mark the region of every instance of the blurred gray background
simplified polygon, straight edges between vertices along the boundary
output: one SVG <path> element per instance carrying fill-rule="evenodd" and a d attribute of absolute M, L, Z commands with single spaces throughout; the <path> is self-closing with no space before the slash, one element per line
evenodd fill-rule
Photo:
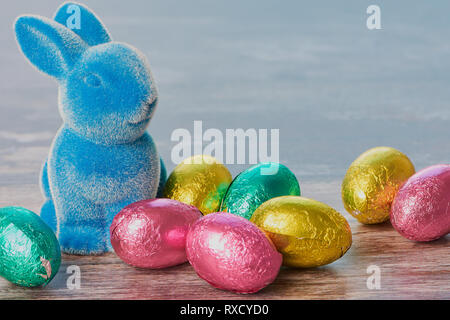
<path fill-rule="evenodd" d="M 189 1 L 103 1 L 83 1 L 94 10 L 106 24 L 115 40 L 127 42 L 137 47 L 147 55 L 159 88 L 161 102 L 149 128 L 170 171 L 175 165 L 170 160 L 171 149 L 176 143 L 169 140 L 174 129 L 185 128 L 193 132 L 193 120 L 203 120 L 203 129 L 266 128 L 280 128 L 280 161 L 292 169 L 299 179 L 304 195 L 329 203 L 342 211 L 340 199 L 340 184 L 348 166 L 360 153 L 371 147 L 382 145 L 398 148 L 410 157 L 418 170 L 434 163 L 450 163 L 450 38 L 450 1 L 277 1 L 273 0 L 243 1 L 232 0 L 220 1 L 201 0 Z M 1 2 L 0 17 L 0 179 L 0 205 L 25 205 L 37 211 L 40 200 L 38 181 L 40 167 L 48 152 L 51 141 L 61 123 L 57 108 L 57 86 L 53 80 L 35 71 L 25 60 L 16 45 L 12 28 L 15 17 L 26 12 L 50 17 L 62 1 L 17 1 Z M 366 26 L 366 8 L 371 4 L 380 5 L 382 30 L 368 30 Z M 234 175 L 248 166 L 231 164 L 230 169 Z"/>

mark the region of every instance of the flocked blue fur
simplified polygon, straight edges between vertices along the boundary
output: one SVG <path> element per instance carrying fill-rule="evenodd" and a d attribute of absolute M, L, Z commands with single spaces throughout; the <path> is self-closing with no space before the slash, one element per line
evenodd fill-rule
<path fill-rule="evenodd" d="M 41 185 L 46 200 L 41 210 L 41 217 L 56 231 L 63 251 L 78 254 L 96 254 L 111 250 L 109 238 L 109 227 L 114 216 L 125 206 L 133 202 L 154 197 L 166 178 L 165 168 L 160 161 L 154 142 L 146 130 L 157 103 L 157 91 L 146 59 L 139 51 L 127 44 L 112 41 L 109 33 L 94 13 L 81 4 L 65 3 L 58 9 L 54 20 L 39 16 L 21 16 L 16 20 L 15 29 L 17 40 L 21 49 L 30 62 L 41 71 L 57 79 L 59 86 L 59 110 L 64 122 L 53 141 L 48 159 L 43 167 Z M 78 5 L 81 11 L 81 29 L 70 30 L 65 24 L 70 14 L 67 9 L 71 5 Z"/>
<path fill-rule="evenodd" d="M 158 189 L 157 194 L 157 198 L 162 198 L 163 196 L 164 187 L 167 179 L 167 172 L 163 161 L 161 157 L 160 166 L 160 177 Z"/>

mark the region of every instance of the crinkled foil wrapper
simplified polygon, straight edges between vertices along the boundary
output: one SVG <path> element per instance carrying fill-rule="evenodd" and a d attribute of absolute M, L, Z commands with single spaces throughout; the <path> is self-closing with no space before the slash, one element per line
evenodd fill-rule
<path fill-rule="evenodd" d="M 39 216 L 26 209 L 17 207 L 0 208 L 0 275 L 11 282 L 20 286 L 31 287 L 39 286 L 48 284 L 56 274 L 59 268 L 61 261 L 60 246 L 52 230 L 41 220 Z"/>
<path fill-rule="evenodd" d="M 259 207 L 254 213 L 250 221 L 254 223 L 268 234 L 279 251 L 283 256 L 283 264 L 287 266 L 309 268 L 328 264 L 342 257 L 352 244 L 352 236 L 350 226 L 344 217 L 337 211 L 325 204 L 308 198 L 292 196 L 284 196 L 269 200 Z"/>
<path fill-rule="evenodd" d="M 406 155 L 395 149 L 387 147 L 378 147 L 369 150 L 360 155 L 350 166 L 344 178 L 342 185 L 342 199 L 346 210 L 360 222 L 364 224 L 374 224 L 383 222 L 389 219 L 391 205 L 397 192 L 403 183 L 416 172 L 413 165 Z"/>
<path fill-rule="evenodd" d="M 196 207 L 205 215 L 210 213 L 219 211 L 222 200 L 232 180 L 232 176 L 225 166 L 212 157 L 203 155 L 199 155 L 187 159 L 178 165 L 170 175 L 166 183 L 164 190 L 164 197 L 176 200 Z"/>
<path fill-rule="evenodd" d="M 275 197 L 287 195 L 300 195 L 300 187 L 296 177 L 288 168 L 281 164 L 275 163 L 263 163 L 254 166 L 240 173 L 232 182 L 225 196 L 221 206 L 221 211 L 229 212 L 250 220 L 252 214 L 261 204 L 270 199 Z M 269 170 L 269 168 L 273 170 L 273 174 L 264 174 L 264 169 Z"/>
<path fill-rule="evenodd" d="M 402 235 L 410 240 L 421 241 L 431 241 L 444 236 L 450 232 L 450 165 L 436 165 L 424 169 L 418 172 L 414 175 L 404 184 L 395 197 L 391 212 L 391 222 L 394 228 Z"/>
<path fill-rule="evenodd" d="M 274 281 L 278 274 L 282 261 L 282 257 L 268 237 L 256 226 L 244 218 L 228 213 L 219 212 L 205 216 L 197 221 L 191 228 L 187 237 L 186 246 L 187 258 L 199 276 L 216 288 L 241 293 L 255 293 Z"/>
<path fill-rule="evenodd" d="M 192 206 L 170 199 L 151 199 L 137 202 L 130 205 L 121 210 L 114 218 L 110 228 L 110 239 L 115 252 L 124 262 L 137 267 L 154 269 L 170 267 L 183 263 L 187 261 L 185 249 L 186 236 L 190 226 L 197 220 L 203 216 L 198 209 Z"/>

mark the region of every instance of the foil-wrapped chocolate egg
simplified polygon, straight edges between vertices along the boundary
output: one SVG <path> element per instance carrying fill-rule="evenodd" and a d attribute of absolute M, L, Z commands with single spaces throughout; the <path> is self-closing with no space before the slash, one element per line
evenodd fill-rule
<path fill-rule="evenodd" d="M 271 241 L 256 225 L 241 217 L 228 213 L 219 212 L 210 214 L 198 220 L 191 228 L 188 234 L 186 244 L 187 258 L 199 276 L 216 288 L 241 293 L 255 293 L 273 282 L 277 275 L 281 266 L 282 258 Z"/>
<path fill-rule="evenodd" d="M 392 206 L 390 219 L 393 226 L 400 234 L 409 239 L 419 241 L 429 241 L 437 239 L 444 236 L 450 232 L 450 165 L 434 165 L 418 172 L 408 179 L 406 183 L 402 186 L 396 195 Z"/>
<path fill-rule="evenodd" d="M 232 180 L 232 176 L 226 167 L 211 156 L 202 155 L 198 155 L 186 159 L 177 166 L 170 175 L 166 183 L 164 190 L 164 197 L 176 200 L 196 207 L 205 215 L 219 210 L 221 202 Z"/>
<path fill-rule="evenodd" d="M 295 196 L 283 196 L 269 200 L 261 205 L 252 216 L 251 221 L 268 234 L 277 248 L 283 255 L 283 264 L 287 266 L 308 268 L 328 264 L 340 258 L 350 248 L 352 241 L 351 229 L 345 218 L 337 211 L 325 204 L 308 198 Z"/>
<path fill-rule="evenodd" d="M 137 202 L 130 205 L 121 210 L 114 218 L 110 230 L 110 235 L 111 243 L 117 255 L 126 263 L 138 267 L 155 269 L 168 267 L 180 264 L 187 261 L 185 249 L 186 236 L 190 226 L 193 223 L 202 216 L 201 212 L 195 207 L 170 199 L 151 199 Z"/>
<path fill-rule="evenodd" d="M 267 162 L 255 165 L 239 174 L 233 181 L 227 191 L 221 206 L 221 211 L 229 212 L 243 217 L 249 220 L 253 213 L 261 204 L 270 199 L 275 197 L 289 195 L 300 196 L 300 188 L 296 176 L 285 166 L 279 163 Z"/>
<path fill-rule="evenodd" d="M 34 213 L 24 208 L 18 207 L 5 207 L 0 209 L 0 275 L 14 284 L 26 287 L 33 287 L 45 285 L 51 281 L 58 271 L 61 263 L 61 255 L 59 242 L 50 227 L 46 225 L 40 217 Z"/>
<path fill-rule="evenodd" d="M 346 210 L 360 222 L 364 224 L 372 224 L 381 223 L 389 219 L 391 206 L 396 193 L 402 184 L 411 176 L 415 173 L 414 167 L 408 157 L 396 149 L 388 147 L 377 147 L 369 150 L 360 155 L 351 165 L 346 174 L 342 184 L 342 199 Z"/>

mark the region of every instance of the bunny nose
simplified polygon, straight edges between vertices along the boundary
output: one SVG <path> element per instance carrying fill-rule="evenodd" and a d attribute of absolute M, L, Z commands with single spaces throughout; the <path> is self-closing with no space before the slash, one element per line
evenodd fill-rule
<path fill-rule="evenodd" d="M 149 101 L 144 102 L 140 108 L 139 108 L 138 112 L 130 121 L 130 123 L 135 124 L 137 124 L 145 121 L 150 119 L 152 117 L 154 110 L 155 112 L 155 107 L 157 103 L 157 98 L 156 98 Z"/>
<path fill-rule="evenodd" d="M 145 107 L 146 114 L 150 117 L 152 116 L 157 104 L 158 99 L 157 98 L 153 98 L 155 99 L 152 99 L 146 103 L 144 109 Z"/>

